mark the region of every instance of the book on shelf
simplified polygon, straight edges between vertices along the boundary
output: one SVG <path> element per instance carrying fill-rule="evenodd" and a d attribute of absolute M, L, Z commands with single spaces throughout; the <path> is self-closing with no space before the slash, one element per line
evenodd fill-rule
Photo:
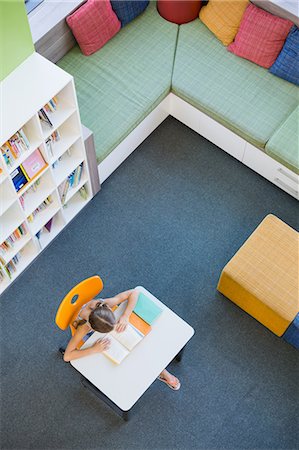
<path fill-rule="evenodd" d="M 83 167 L 83 161 L 64 181 L 58 188 L 62 205 L 66 204 L 65 203 L 66 197 L 69 190 L 70 189 L 76 187 L 79 183 L 81 178 Z"/>
<path fill-rule="evenodd" d="M 23 166 L 20 166 L 16 168 L 11 174 L 12 179 L 16 192 L 18 192 L 28 183 L 29 179 L 26 174 L 22 167 Z"/>
<path fill-rule="evenodd" d="M 18 130 L 12 137 L 1 146 L 1 152 L 5 161 L 5 162 L 8 167 L 12 167 L 17 159 L 19 158 L 22 153 L 26 151 L 30 148 L 30 144 L 28 139 L 23 129 Z"/>
<path fill-rule="evenodd" d="M 44 226 L 49 233 L 50 233 L 52 225 L 53 219 L 52 217 Z"/>
<path fill-rule="evenodd" d="M 0 271 L 0 283 L 4 281 L 5 277 L 4 273 L 3 272 L 1 268 Z"/>
<path fill-rule="evenodd" d="M 24 223 L 14 230 L 14 231 L 6 240 L 1 243 L 0 248 L 0 254 L 4 255 L 14 247 L 15 243 L 27 234 L 27 229 L 25 223 Z"/>
<path fill-rule="evenodd" d="M 47 164 L 44 159 L 39 149 L 36 149 L 22 164 L 21 166 L 23 170 L 27 176 L 29 180 L 33 179 L 36 176 L 46 167 L 47 167 Z"/>
<path fill-rule="evenodd" d="M 53 127 L 53 124 L 49 116 L 50 114 L 55 112 L 57 109 L 58 102 L 57 97 L 53 97 L 53 98 L 49 100 L 49 102 L 42 107 L 38 112 L 38 115 L 42 123 L 44 123 L 51 127 Z"/>
<path fill-rule="evenodd" d="M 139 293 L 138 299 L 134 309 L 134 313 L 142 319 L 148 324 L 150 325 L 159 317 L 162 312 L 162 308 L 159 307 L 159 306 L 143 293 Z"/>
<path fill-rule="evenodd" d="M 48 207 L 53 201 L 52 197 L 50 194 L 39 206 L 39 207 L 34 210 L 27 218 L 28 222 L 33 222 L 35 216 Z"/>
<path fill-rule="evenodd" d="M 49 117 L 44 109 L 45 108 L 41 108 L 38 113 L 39 118 L 42 123 L 44 123 L 52 128 L 53 126 L 53 125 Z"/>
<path fill-rule="evenodd" d="M 21 194 L 19 198 L 22 208 L 25 209 L 25 200 L 29 193 L 32 192 L 36 192 L 40 183 L 41 183 L 41 178 L 38 178 L 22 195 Z"/>
<path fill-rule="evenodd" d="M 53 149 L 53 145 L 60 140 L 60 134 L 58 129 L 57 129 L 45 140 L 47 150 L 50 155 L 50 156 L 54 156 Z"/>
<path fill-rule="evenodd" d="M 87 200 L 88 196 L 88 193 L 86 188 L 84 185 L 79 189 L 79 193 L 81 197 L 85 200 Z"/>
<path fill-rule="evenodd" d="M 17 267 L 16 267 L 21 257 L 21 253 L 19 252 L 13 257 L 11 261 L 9 261 L 5 266 L 4 264 L 4 269 L 6 272 L 9 278 L 11 279 L 14 272 L 15 273 L 17 271 Z"/>

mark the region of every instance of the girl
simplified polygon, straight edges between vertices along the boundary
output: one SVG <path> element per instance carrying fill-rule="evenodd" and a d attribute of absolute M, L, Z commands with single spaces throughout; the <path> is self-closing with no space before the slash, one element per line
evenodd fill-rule
<path fill-rule="evenodd" d="M 92 300 L 84 305 L 81 309 L 76 320 L 74 321 L 73 326 L 77 329 L 69 342 L 64 353 L 64 361 L 68 362 L 81 357 L 96 353 L 100 353 L 109 348 L 110 341 L 108 336 L 95 342 L 90 348 L 80 350 L 77 348 L 81 340 L 87 340 L 94 331 L 104 333 L 108 333 L 114 329 L 118 332 L 124 332 L 129 322 L 129 318 L 137 302 L 139 293 L 135 289 L 125 291 L 111 298 L 95 300 Z M 176 390 L 180 389 L 180 383 L 178 379 L 172 375 L 166 369 L 161 372 L 158 378 L 161 381 L 166 383 L 171 389 Z M 127 305 L 125 311 L 117 322 L 112 308 L 127 300 Z"/>

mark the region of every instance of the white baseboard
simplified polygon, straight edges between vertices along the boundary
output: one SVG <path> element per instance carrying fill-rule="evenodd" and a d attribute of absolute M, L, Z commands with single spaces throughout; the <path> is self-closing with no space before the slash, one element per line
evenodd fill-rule
<path fill-rule="evenodd" d="M 298 190 L 299 182 L 299 177 L 293 172 L 286 167 L 275 160 L 265 153 L 248 143 L 247 142 L 244 157 L 242 162 L 256 172 L 298 200 L 299 198 Z"/>
<path fill-rule="evenodd" d="M 101 184 L 105 181 L 138 146 L 164 121 L 169 114 L 169 94 L 134 130 L 133 130 L 99 165 L 98 164 L 99 175 Z"/>
<path fill-rule="evenodd" d="M 233 132 L 174 94 L 170 93 L 111 153 L 98 165 L 99 175 L 102 184 L 118 166 L 151 134 L 165 119 L 169 114 L 186 125 L 237 159 L 292 196 L 298 199 L 298 195 L 299 177 L 294 173 L 259 149 L 255 147 Z"/>

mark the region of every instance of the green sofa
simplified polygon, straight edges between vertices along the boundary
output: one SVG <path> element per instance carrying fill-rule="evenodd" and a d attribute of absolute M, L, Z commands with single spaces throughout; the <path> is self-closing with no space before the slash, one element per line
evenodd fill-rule
<path fill-rule="evenodd" d="M 77 45 L 58 62 L 59 66 L 74 76 L 82 122 L 94 132 L 97 160 L 99 164 L 127 137 L 167 95 L 171 92 L 229 129 L 246 141 L 269 155 L 292 171 L 299 173 L 298 153 L 298 127 L 296 123 L 299 94 L 298 87 L 271 74 L 265 69 L 230 53 L 198 19 L 190 23 L 178 26 L 163 19 L 157 12 L 155 2 L 151 2 L 145 12 L 125 27 L 98 52 L 88 57 L 84 56 Z"/>
<path fill-rule="evenodd" d="M 166 96 L 171 90 L 171 81 L 178 29 L 177 25 L 166 21 L 157 13 L 155 5 L 151 3 L 144 13 L 126 26 L 99 51 L 87 57 L 82 54 L 77 45 L 58 62 L 59 66 L 74 76 L 81 118 L 82 123 L 92 130 L 94 135 L 97 159 L 99 164 Z"/>

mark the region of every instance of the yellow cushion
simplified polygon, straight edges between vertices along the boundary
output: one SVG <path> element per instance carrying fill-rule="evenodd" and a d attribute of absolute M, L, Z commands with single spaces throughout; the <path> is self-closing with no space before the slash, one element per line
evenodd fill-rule
<path fill-rule="evenodd" d="M 200 9 L 199 17 L 202 21 L 219 40 L 226 46 L 232 43 L 238 31 L 242 17 L 246 8 L 249 4 L 249 0 L 233 0 L 229 1 L 223 0 L 209 0 L 208 4 Z"/>
<path fill-rule="evenodd" d="M 273 215 L 268 215 L 261 223 L 239 250 L 224 268 L 218 284 L 218 290 L 276 334 L 281 336 L 299 311 L 298 289 L 299 285 L 298 256 L 299 242 L 298 233 L 293 229 Z"/>

